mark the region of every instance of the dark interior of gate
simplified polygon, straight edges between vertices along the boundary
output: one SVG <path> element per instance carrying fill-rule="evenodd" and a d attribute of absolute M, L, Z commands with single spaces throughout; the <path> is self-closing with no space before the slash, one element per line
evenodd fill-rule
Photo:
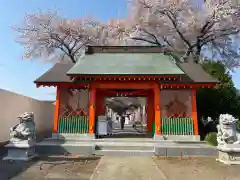
<path fill-rule="evenodd" d="M 152 128 L 153 120 L 153 104 L 151 96 L 152 92 L 149 90 L 104 90 L 100 89 L 102 90 L 97 90 L 96 111 L 96 136 L 99 138 L 117 138 L 152 137 L 153 131 L 153 126 Z"/>

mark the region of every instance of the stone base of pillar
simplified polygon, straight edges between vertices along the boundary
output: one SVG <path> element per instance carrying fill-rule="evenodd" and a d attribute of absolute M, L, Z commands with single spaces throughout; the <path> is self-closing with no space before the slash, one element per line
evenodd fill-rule
<path fill-rule="evenodd" d="M 228 144 L 224 145 L 221 145 L 217 147 L 218 153 L 218 158 L 216 160 L 225 164 L 230 165 L 236 165 L 240 164 L 240 145 L 238 144 Z"/>
<path fill-rule="evenodd" d="M 178 141 L 200 141 L 200 136 L 190 135 L 159 135 L 155 134 L 154 136 L 154 140 L 163 140 Z"/>
<path fill-rule="evenodd" d="M 28 161 L 32 159 L 37 156 L 35 148 L 36 142 L 22 141 L 24 142 L 11 142 L 4 147 L 8 149 L 8 153 L 7 156 L 2 159 L 4 160 L 17 160 Z"/>

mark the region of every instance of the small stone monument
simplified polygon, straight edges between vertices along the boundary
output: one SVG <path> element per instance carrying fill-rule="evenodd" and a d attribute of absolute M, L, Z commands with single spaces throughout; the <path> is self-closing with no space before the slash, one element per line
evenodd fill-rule
<path fill-rule="evenodd" d="M 237 131 L 236 127 L 236 123 L 238 119 L 235 119 L 232 115 L 228 114 L 221 114 L 219 118 L 219 123 L 217 126 L 218 133 L 217 134 L 217 140 L 218 144 L 217 148 L 219 153 L 219 156 L 217 160 L 225 164 L 230 164 L 228 165 L 236 164 L 240 164 L 240 135 Z"/>
<path fill-rule="evenodd" d="M 11 128 L 10 129 L 10 142 L 4 148 L 8 148 L 8 152 L 7 156 L 2 159 L 5 160 L 22 160 L 26 161 L 30 160 L 36 156 L 35 148 L 36 142 L 36 134 L 34 118 L 34 114 L 31 112 L 25 112 L 24 114 L 18 117 L 20 121 L 20 123 Z"/>

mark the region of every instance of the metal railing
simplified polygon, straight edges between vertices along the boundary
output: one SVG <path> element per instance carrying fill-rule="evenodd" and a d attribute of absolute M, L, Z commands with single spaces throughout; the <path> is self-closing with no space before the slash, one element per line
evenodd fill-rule
<path fill-rule="evenodd" d="M 193 119 L 191 118 L 172 118 L 165 117 L 161 118 L 161 130 L 163 135 L 193 135 L 194 133 L 193 123 Z"/>

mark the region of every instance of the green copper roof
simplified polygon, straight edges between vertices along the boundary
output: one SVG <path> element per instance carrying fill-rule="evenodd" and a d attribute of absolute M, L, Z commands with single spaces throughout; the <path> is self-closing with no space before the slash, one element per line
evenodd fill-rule
<path fill-rule="evenodd" d="M 86 55 L 78 61 L 67 73 L 67 75 L 173 75 L 178 74 L 180 75 L 185 74 L 176 64 L 171 61 L 170 56 L 165 55 L 161 53 L 92 53 L 94 54 Z"/>

